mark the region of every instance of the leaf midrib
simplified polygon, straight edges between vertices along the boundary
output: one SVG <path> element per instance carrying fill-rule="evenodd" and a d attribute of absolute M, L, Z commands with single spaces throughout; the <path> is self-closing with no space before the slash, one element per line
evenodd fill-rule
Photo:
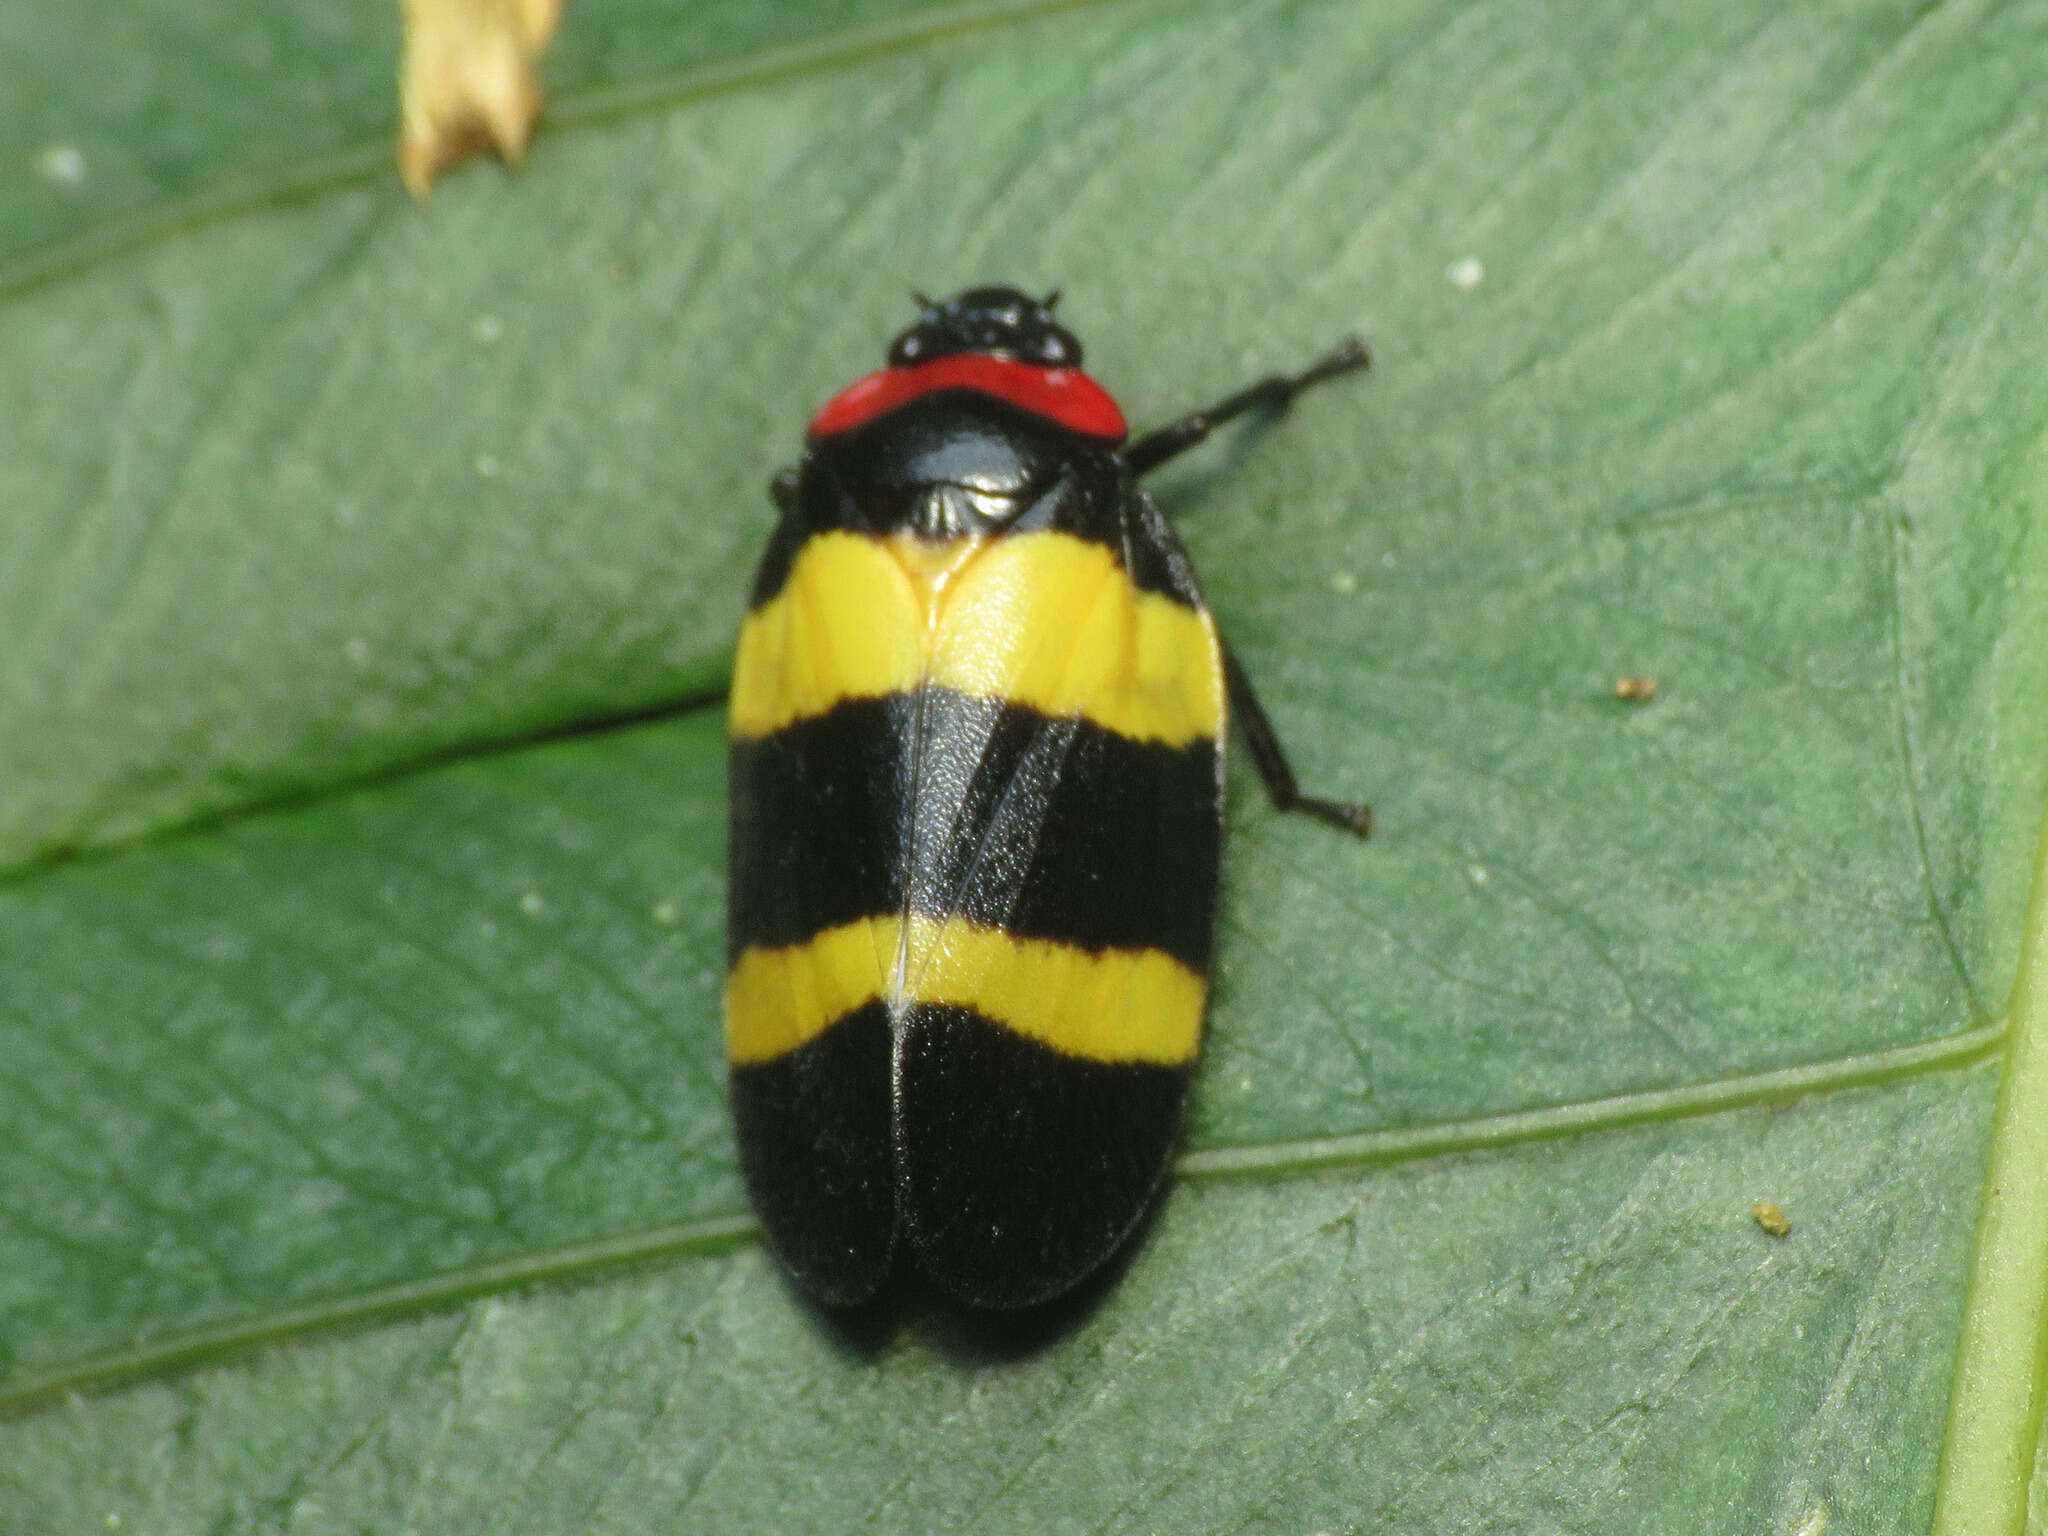
<path fill-rule="evenodd" d="M 1995 1021 L 1931 1041 L 1682 1087 L 1612 1096 L 1563 1105 L 1335 1137 L 1201 1150 L 1186 1154 L 1176 1163 L 1176 1177 L 1192 1180 L 1284 1178 L 1413 1162 L 1660 1123 L 1904 1081 L 1939 1072 L 1965 1070 L 1998 1053 L 2007 1041 L 2007 1024 Z M 758 1228 L 750 1215 L 728 1215 L 655 1227 L 441 1272 L 287 1310 L 175 1333 L 22 1375 L 0 1387 L 0 1420 L 67 1395 L 97 1391 L 208 1364 L 269 1344 L 347 1326 L 395 1320 L 479 1298 L 545 1283 L 576 1283 L 630 1267 L 726 1252 L 757 1240 Z"/>
<path fill-rule="evenodd" d="M 2042 1425 L 2048 1328 L 2048 1125 L 2039 1111 L 2048 1101 L 2048 930 L 2048 829 L 2037 842 L 2035 870 L 2009 1015 L 2010 1033 L 1976 1227 L 1977 1243 L 1962 1321 L 1931 1536 L 2020 1536 L 2027 1527 L 2029 1493 Z"/>

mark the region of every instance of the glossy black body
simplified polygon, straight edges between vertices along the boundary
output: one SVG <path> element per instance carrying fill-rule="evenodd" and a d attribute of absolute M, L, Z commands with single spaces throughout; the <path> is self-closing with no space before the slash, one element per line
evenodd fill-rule
<path fill-rule="evenodd" d="M 731 764 L 729 949 L 800 949 L 818 935 L 887 912 L 950 917 L 1083 951 L 1157 950 L 1203 978 L 1210 963 L 1220 856 L 1222 733 L 1176 746 L 1124 737 L 1084 717 L 1048 717 L 1012 700 L 970 697 L 929 685 L 879 698 L 849 698 L 757 739 L 735 740 Z M 1116 1252 L 1155 1199 L 1177 1138 L 1191 1067 L 1070 1056 L 966 1009 L 917 1001 L 897 1009 L 871 1002 L 784 1055 L 733 1067 L 730 1089 L 743 1167 L 771 1245 L 806 1289 L 835 1306 L 865 1302 L 906 1259 L 960 1302 L 989 1309 L 1034 1306 L 1069 1290 Z M 830 531 L 939 541 L 1053 530 L 1102 546 L 1135 587 L 1206 616 L 1191 564 L 1167 520 L 1136 483 L 1132 450 L 1154 463 L 1207 434 L 1213 421 L 1195 416 L 1138 443 L 1074 428 L 989 389 L 940 388 L 811 441 L 801 465 L 774 484 L 781 513 L 750 595 L 754 612 L 778 598 L 805 543 Z M 1078 367 L 1080 344 L 1051 320 L 1050 304 L 1008 289 L 976 289 L 933 306 L 891 346 L 891 364 L 912 367 L 955 352 L 980 352 L 1061 369 Z M 1283 808 L 1300 799 L 1262 713 L 1254 720 L 1254 757 Z M 1336 806 L 1354 831 L 1364 831 L 1361 808 Z M 1319 372 L 1278 380 L 1296 390 Z"/>

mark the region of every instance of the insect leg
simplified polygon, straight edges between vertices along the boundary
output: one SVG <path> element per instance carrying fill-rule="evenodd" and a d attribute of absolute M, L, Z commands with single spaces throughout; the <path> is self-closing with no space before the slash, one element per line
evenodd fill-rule
<path fill-rule="evenodd" d="M 1371 805 L 1338 801 L 1303 795 L 1278 737 L 1237 658 L 1226 643 L 1223 653 L 1229 699 L 1267 792 L 1278 811 L 1305 813 L 1361 838 L 1369 837 L 1374 826 Z"/>
<path fill-rule="evenodd" d="M 1136 476 L 1144 474 L 1205 440 L 1216 427 L 1252 409 L 1283 410 L 1302 391 L 1325 380 L 1370 367 L 1370 352 L 1362 338 L 1352 335 L 1323 357 L 1298 372 L 1268 376 L 1210 406 L 1187 415 L 1132 441 L 1123 455 Z"/>

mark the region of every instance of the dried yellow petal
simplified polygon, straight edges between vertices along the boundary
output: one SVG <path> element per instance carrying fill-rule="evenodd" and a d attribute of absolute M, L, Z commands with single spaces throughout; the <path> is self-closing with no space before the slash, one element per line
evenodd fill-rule
<path fill-rule="evenodd" d="M 545 100 L 537 66 L 559 23 L 562 0 L 400 0 L 405 33 L 401 72 L 401 131 L 398 155 L 400 175 L 415 197 L 424 198 L 438 175 L 466 157 L 495 147 L 509 162 L 518 163 Z"/>

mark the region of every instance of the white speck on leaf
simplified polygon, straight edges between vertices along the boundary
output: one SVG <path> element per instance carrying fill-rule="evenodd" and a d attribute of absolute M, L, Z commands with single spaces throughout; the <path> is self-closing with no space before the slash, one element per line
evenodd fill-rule
<path fill-rule="evenodd" d="M 1484 263 L 1477 256 L 1465 256 L 1452 261 L 1445 270 L 1446 280 L 1455 288 L 1462 292 L 1468 292 L 1477 287 L 1485 279 Z"/>
<path fill-rule="evenodd" d="M 84 184 L 88 174 L 88 164 L 83 151 L 75 144 L 61 142 L 47 145 L 36 153 L 32 163 L 36 175 L 49 184 L 65 188 L 75 188 Z"/>

